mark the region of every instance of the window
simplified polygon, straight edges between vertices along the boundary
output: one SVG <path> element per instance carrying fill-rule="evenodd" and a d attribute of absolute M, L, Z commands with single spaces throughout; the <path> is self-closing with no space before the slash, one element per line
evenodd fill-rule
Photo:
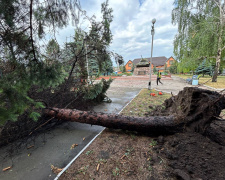
<path fill-rule="evenodd" d="M 130 63 L 127 65 L 130 67 L 133 65 Z"/>
<path fill-rule="evenodd" d="M 169 61 L 169 64 L 172 65 L 173 63 L 173 61 Z"/>

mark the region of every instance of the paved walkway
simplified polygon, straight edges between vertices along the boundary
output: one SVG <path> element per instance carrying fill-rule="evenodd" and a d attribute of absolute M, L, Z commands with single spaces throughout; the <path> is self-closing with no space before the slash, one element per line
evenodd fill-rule
<path fill-rule="evenodd" d="M 159 83 L 159 85 L 156 84 L 156 75 L 153 75 L 152 78 L 152 89 L 155 89 L 171 93 L 171 91 L 174 95 L 176 94 L 180 91 L 184 89 L 182 88 L 189 86 L 191 87 L 192 85 L 187 84 L 186 82 L 178 77 L 166 77 L 162 76 L 161 83 L 162 81 L 163 85 Z M 149 76 L 129 76 L 127 77 L 120 77 L 115 79 L 111 85 L 111 87 L 121 87 L 140 88 L 148 88 Z"/>
<path fill-rule="evenodd" d="M 174 95 L 178 94 L 179 91 L 183 90 L 184 87 L 198 87 L 204 89 L 208 89 L 214 91 L 221 91 L 221 89 L 217 89 L 205 86 L 200 85 L 196 86 L 186 83 L 186 81 L 185 80 L 181 78 L 176 76 L 168 77 L 162 76 L 161 82 L 164 84 L 162 84 L 156 85 L 156 75 L 153 75 L 152 78 L 152 89 L 154 89 L 170 93 L 172 92 Z M 111 87 L 121 87 L 140 88 L 148 88 L 149 76 L 128 76 L 126 77 L 120 77 L 115 79 L 111 85 Z"/>

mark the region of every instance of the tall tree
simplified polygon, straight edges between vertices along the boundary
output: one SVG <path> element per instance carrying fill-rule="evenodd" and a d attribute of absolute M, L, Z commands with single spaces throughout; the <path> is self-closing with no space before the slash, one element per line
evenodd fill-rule
<path fill-rule="evenodd" d="M 71 1 L 61 0 L 42 1 L 36 0 L 0 0 L 0 50 L 1 68 L 3 72 L 0 81 L 0 124 L 2 124 L 8 120 L 17 120 L 17 116 L 21 114 L 26 110 L 32 118 L 37 119 L 38 114 L 34 112 L 35 108 L 44 107 L 38 102 L 28 96 L 29 91 L 33 85 L 41 89 L 55 86 L 64 81 L 65 74 L 62 70 L 62 64 L 56 63 L 50 65 L 44 64 L 45 56 L 45 37 L 50 37 L 54 36 L 55 31 L 59 28 L 65 27 L 68 23 L 70 18 L 75 24 L 77 19 L 76 10 L 80 11 L 79 6 L 79 0 L 69 0 Z"/>
<path fill-rule="evenodd" d="M 113 72 L 113 63 L 112 62 L 109 54 L 105 54 L 102 58 L 104 58 L 102 66 L 102 73 L 103 73 L 107 75 L 108 75 L 108 74 Z"/>
<path fill-rule="evenodd" d="M 46 49 L 46 62 L 48 65 L 59 60 L 60 52 L 60 47 L 56 40 L 55 39 L 51 39 L 48 43 Z"/>
<path fill-rule="evenodd" d="M 201 62 L 193 63 L 192 62 L 197 60 L 202 61 L 207 57 L 215 66 L 212 82 L 216 82 L 221 61 L 225 56 L 225 32 L 224 34 L 225 26 L 225 5 L 223 0 L 175 0 L 174 5 L 175 7 L 172 12 L 172 23 L 178 25 L 178 33 L 175 37 L 174 46 L 174 53 L 181 62 L 182 64 L 186 64 L 190 70 L 190 65 L 192 65 L 191 69 L 195 69 Z"/>
<path fill-rule="evenodd" d="M 120 71 L 120 66 L 124 64 L 124 61 L 123 56 L 122 56 L 117 53 L 112 53 L 112 55 L 115 59 L 115 61 L 117 65 L 118 71 Z"/>
<path fill-rule="evenodd" d="M 89 33 L 84 31 L 80 28 L 77 28 L 72 42 L 67 43 L 66 51 L 72 56 L 69 58 L 69 63 L 72 64 L 70 71 L 69 80 L 74 71 L 79 71 L 83 73 L 82 76 L 87 79 L 90 71 L 98 69 L 99 74 L 103 69 L 103 64 L 107 61 L 111 61 L 110 58 L 107 58 L 109 53 L 108 48 L 112 40 L 112 34 L 110 28 L 110 24 L 113 18 L 112 13 L 113 11 L 111 7 L 110 9 L 107 1 L 102 3 L 102 7 L 101 11 L 102 13 L 102 17 L 101 21 L 97 21 L 93 18 L 88 18 L 91 25 Z M 78 69 L 74 67 L 77 65 Z"/>
<path fill-rule="evenodd" d="M 112 35 L 110 29 L 110 24 L 112 21 L 112 9 L 109 8 L 108 1 L 102 4 L 102 12 L 103 16 L 100 22 L 95 21 L 94 17 L 89 18 L 80 6 L 79 0 L 53 0 L 49 1 L 29 0 L 1 0 L 0 5 L 0 57 L 1 61 L 0 96 L 0 125 L 9 120 L 17 120 L 17 116 L 27 111 L 33 119 L 37 119 L 38 115 L 34 110 L 40 107 L 44 107 L 41 103 L 37 102 L 27 94 L 33 86 L 38 87 L 42 90 L 49 87 L 57 86 L 65 81 L 66 74 L 64 71 L 64 64 L 69 65 L 69 81 L 77 62 L 79 62 L 79 67 L 85 70 L 82 72 L 87 72 L 86 63 L 87 61 L 85 57 L 97 56 L 95 59 L 99 66 L 101 65 L 101 58 L 96 58 L 107 52 L 107 48 L 112 40 Z M 45 60 L 54 60 L 59 58 L 55 56 L 59 51 L 59 46 L 56 40 L 50 40 L 47 45 L 45 38 L 50 38 L 55 39 L 55 33 L 58 28 L 63 28 L 68 24 L 70 19 L 76 26 L 76 33 L 74 37 L 74 42 L 67 43 L 60 60 L 53 63 L 45 63 Z M 91 30 L 88 32 L 83 31 L 78 25 L 80 15 L 85 16 L 91 24 Z M 64 90 L 69 90 L 69 88 L 64 88 Z"/>

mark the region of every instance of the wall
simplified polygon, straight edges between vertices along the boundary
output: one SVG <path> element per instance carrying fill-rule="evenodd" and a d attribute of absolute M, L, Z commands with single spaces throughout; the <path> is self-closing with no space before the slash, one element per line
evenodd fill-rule
<path fill-rule="evenodd" d="M 129 60 L 125 66 L 126 70 L 126 72 L 130 72 L 132 69 L 133 64 L 131 60 Z M 130 65 L 130 66 L 129 67 L 129 65 Z"/>
<path fill-rule="evenodd" d="M 149 67 L 135 67 L 134 70 L 133 75 L 149 75 L 150 74 L 150 70 Z M 153 69 L 152 72 L 153 74 Z"/>
<path fill-rule="evenodd" d="M 169 63 L 171 62 L 175 63 L 175 61 L 173 57 L 171 57 L 167 60 L 166 65 L 167 63 L 167 68 L 169 68 L 172 64 Z"/>

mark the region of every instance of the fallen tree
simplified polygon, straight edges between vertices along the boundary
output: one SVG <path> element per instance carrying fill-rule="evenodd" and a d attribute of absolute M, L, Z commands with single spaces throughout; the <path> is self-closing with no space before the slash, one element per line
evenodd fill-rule
<path fill-rule="evenodd" d="M 45 109 L 45 114 L 49 116 L 68 121 L 73 121 L 95 125 L 100 125 L 105 127 L 112 128 L 130 130 L 151 134 L 169 134 L 178 132 L 191 131 L 202 133 L 207 129 L 212 121 L 217 119 L 220 114 L 222 109 L 225 109 L 225 96 L 215 91 L 211 91 L 198 88 L 186 87 L 182 92 L 181 90 L 177 96 L 173 96 L 169 99 L 165 101 L 163 105 L 156 108 L 154 112 L 150 113 L 151 116 L 148 116 L 144 118 L 138 117 L 131 117 L 113 114 L 97 113 L 89 111 L 82 111 L 69 109 L 49 108 Z"/>

